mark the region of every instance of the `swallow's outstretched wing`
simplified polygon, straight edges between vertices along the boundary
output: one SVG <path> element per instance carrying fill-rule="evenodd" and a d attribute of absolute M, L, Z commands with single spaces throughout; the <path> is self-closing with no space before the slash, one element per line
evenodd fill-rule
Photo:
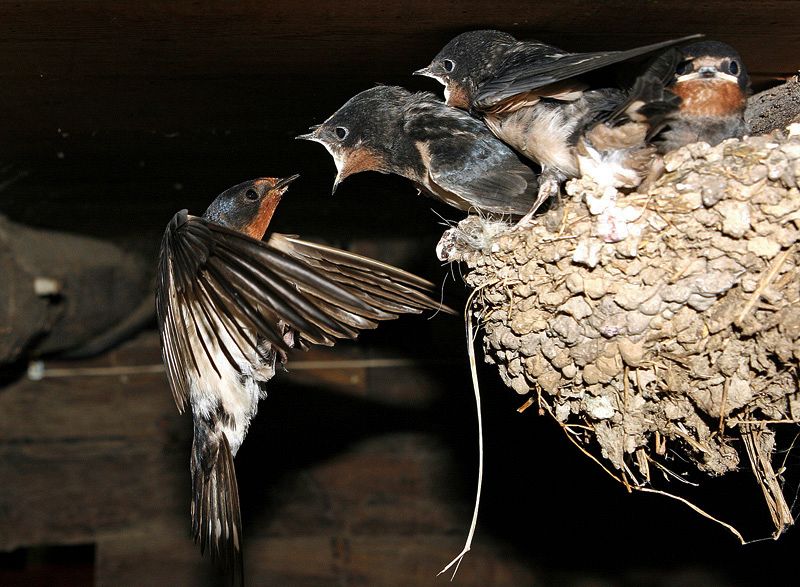
<path fill-rule="evenodd" d="M 226 378 L 222 374 L 252 375 L 259 369 L 274 369 L 276 350 L 307 343 L 330 345 L 338 338 L 354 338 L 359 330 L 374 328 L 379 321 L 395 318 L 402 313 L 418 313 L 426 309 L 448 309 L 427 295 L 434 285 L 395 267 L 358 255 L 276 234 L 266 243 L 183 211 L 174 215 L 163 236 L 159 263 L 156 305 L 167 375 L 178 409 L 184 411 L 192 394 L 191 381 L 218 378 L 222 385 Z M 193 487 L 192 517 L 194 538 L 241 581 L 241 525 L 233 453 L 225 432 L 238 424 L 218 405 L 201 396 L 197 401 L 205 406 L 194 410 L 195 432 L 191 464 Z"/>
<path fill-rule="evenodd" d="M 526 51 L 523 45 L 517 50 L 492 78 L 481 85 L 474 101 L 475 107 L 480 110 L 487 110 L 516 95 L 529 92 L 536 93 L 551 85 L 612 65 L 640 57 L 650 53 L 698 38 L 703 35 L 692 35 L 621 51 L 613 51 L 582 53 L 543 53 L 541 44 L 532 44 L 530 51 Z M 566 92 L 566 88 L 560 88 L 559 92 Z"/>
<path fill-rule="evenodd" d="M 159 266 L 157 309 L 168 376 L 179 411 L 184 409 L 188 398 L 187 373 L 197 369 L 191 337 L 220 326 L 225 332 L 214 334 L 219 342 L 230 340 L 250 348 L 242 348 L 243 354 L 260 353 L 256 338 L 245 333 L 255 333 L 285 351 L 284 324 L 298 333 L 303 342 L 330 345 L 338 338 L 354 338 L 360 329 L 376 328 L 378 321 L 392 319 L 403 313 L 418 313 L 426 309 L 448 309 L 428 296 L 434 285 L 398 268 L 363 256 L 277 234 L 264 243 L 181 210 L 171 221 L 163 238 Z M 240 368 L 230 353 L 223 353 L 234 369 Z M 214 354 L 204 346 L 205 353 Z"/>
<path fill-rule="evenodd" d="M 286 265 L 286 278 L 291 279 L 294 271 L 289 270 L 292 265 L 296 264 L 313 270 L 317 276 L 315 280 L 297 280 L 296 286 L 300 292 L 310 296 L 344 327 L 363 329 L 377 327 L 377 320 L 392 319 L 403 313 L 418 313 L 426 309 L 454 313 L 451 309 L 428 296 L 435 285 L 417 276 L 380 261 L 332 247 L 303 240 L 293 236 L 273 233 L 266 244 L 293 262 Z M 314 286 L 315 281 L 320 278 L 337 285 L 335 289 L 325 290 Z M 294 327 L 303 339 L 320 344 L 333 343 L 311 339 L 303 330 Z M 343 329 L 341 334 L 331 333 L 335 337 L 340 338 L 351 335 Z M 357 335 L 356 331 L 352 330 L 352 336 Z"/>

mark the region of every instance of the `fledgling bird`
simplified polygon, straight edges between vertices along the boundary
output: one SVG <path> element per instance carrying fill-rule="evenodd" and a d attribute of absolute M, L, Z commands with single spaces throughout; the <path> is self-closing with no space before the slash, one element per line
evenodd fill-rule
<path fill-rule="evenodd" d="M 377 86 L 357 94 L 311 132 L 296 138 L 319 142 L 331 153 L 337 168 L 333 191 L 348 176 L 364 171 L 401 174 L 433 197 L 464 211 L 477 211 L 497 214 L 524 215 L 537 195 L 538 175 L 511 149 L 491 134 L 483 123 L 464 112 L 449 107 L 429 93 L 412 93 L 398 86 Z"/>
<path fill-rule="evenodd" d="M 678 48 L 671 48 L 654 58 L 629 91 L 626 101 L 618 107 L 617 111 L 584 133 L 578 140 L 577 151 L 581 174 L 591 176 L 600 183 L 634 188 L 644 179 L 653 177 L 660 168 L 660 155 L 690 143 L 704 141 L 713 146 L 728 138 L 743 136 L 746 128 L 744 114 L 749 87 L 749 78 L 740 56 L 730 45 L 716 41 L 701 41 Z"/>
<path fill-rule="evenodd" d="M 297 175 L 285 179 L 263 178 L 238 184 L 219 195 L 200 218 L 182 210 L 171 219 L 162 239 L 158 270 L 156 307 L 167 377 L 180 413 L 190 406 L 195 427 L 190 464 L 192 483 L 191 517 L 194 538 L 227 568 L 236 584 L 242 584 L 242 536 L 238 492 L 233 459 L 241 445 L 260 400 L 265 397 L 264 384 L 274 376 L 277 365 L 285 363 L 289 348 L 305 348 L 309 344 L 332 345 L 338 338 L 355 338 L 360 330 L 375 328 L 378 322 L 431 308 L 453 312 L 428 296 L 433 286 L 425 280 L 387 264 L 352 253 L 275 233 L 265 242 L 261 240 L 284 192 Z"/>
<path fill-rule="evenodd" d="M 704 141 L 713 146 L 728 138 L 744 136 L 746 129 L 744 114 L 750 89 L 750 80 L 742 58 L 734 48 L 725 43 L 717 41 L 702 41 L 687 45 L 675 50 L 680 57 L 666 90 L 680 99 L 679 107 L 672 111 L 649 114 L 656 129 L 653 140 L 660 152 L 664 153 L 693 142 Z"/>
<path fill-rule="evenodd" d="M 611 113 L 625 100 L 625 93 L 605 79 L 601 83 L 587 78 L 587 74 L 606 67 L 634 59 L 696 37 L 685 37 L 626 50 L 583 53 L 572 53 L 538 41 L 519 41 L 509 34 L 493 30 L 479 30 L 464 33 L 454 38 L 439 52 L 430 65 L 413 73 L 434 78 L 444 85 L 447 104 L 480 115 L 495 135 L 518 151 L 542 166 L 541 186 L 538 195 L 529 212 L 520 223 L 526 224 L 543 202 L 558 193 L 561 181 L 580 174 L 574 146 L 582 133 Z"/>
<path fill-rule="evenodd" d="M 656 147 L 652 142 L 653 138 L 663 127 L 663 122 L 679 110 L 681 99 L 665 87 L 671 82 L 681 58 L 678 49 L 670 48 L 653 59 L 627 92 L 626 98 L 614 111 L 582 133 L 577 139 L 575 151 L 581 177 L 590 177 L 602 187 L 634 188 L 653 182 L 663 171 L 663 162 Z"/>

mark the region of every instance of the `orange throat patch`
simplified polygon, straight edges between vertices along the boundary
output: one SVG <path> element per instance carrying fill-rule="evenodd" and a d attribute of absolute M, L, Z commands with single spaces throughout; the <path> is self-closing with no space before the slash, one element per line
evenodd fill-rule
<path fill-rule="evenodd" d="M 339 172 L 339 181 L 343 180 L 347 177 L 354 174 L 365 171 L 373 171 L 384 172 L 385 168 L 385 164 L 382 157 L 375 152 L 368 148 L 360 147 L 351 151 L 344 160 L 341 170 Z"/>
<path fill-rule="evenodd" d="M 262 201 L 258 212 L 252 222 L 246 226 L 242 232 L 257 240 L 261 240 L 267 229 L 273 215 L 281 199 L 282 193 L 278 194 L 268 194 Z"/>
<path fill-rule="evenodd" d="M 446 105 L 464 110 L 469 110 L 470 106 L 469 98 L 465 89 L 461 85 L 450 82 L 446 87 Z"/>
<path fill-rule="evenodd" d="M 670 90 L 682 99 L 680 109 L 682 113 L 697 116 L 722 116 L 738 114 L 743 111 L 746 103 L 746 98 L 739 85 L 733 82 L 719 79 L 697 79 L 676 83 Z"/>

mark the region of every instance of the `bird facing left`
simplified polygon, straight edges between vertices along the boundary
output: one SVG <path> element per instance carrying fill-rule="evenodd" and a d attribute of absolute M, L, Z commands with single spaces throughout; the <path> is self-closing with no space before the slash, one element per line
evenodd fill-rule
<path fill-rule="evenodd" d="M 263 385 L 275 375 L 276 366 L 286 362 L 288 350 L 313 344 L 332 345 L 336 339 L 355 338 L 360 330 L 375 328 L 379 321 L 425 310 L 453 311 L 429 296 L 434 284 L 388 264 L 349 252 L 273 233 L 267 241 L 261 241 L 277 206 L 295 176 L 282 179 L 262 178 L 242 183 L 222 192 L 199 218 L 182 209 L 170 221 L 162 239 L 158 269 L 156 308 L 168 381 L 180 413 L 190 406 L 195 427 L 190 462 L 192 485 L 191 515 L 194 540 L 222 564 L 234 584 L 243 585 L 242 532 L 237 483 L 233 463 L 265 391 Z"/>

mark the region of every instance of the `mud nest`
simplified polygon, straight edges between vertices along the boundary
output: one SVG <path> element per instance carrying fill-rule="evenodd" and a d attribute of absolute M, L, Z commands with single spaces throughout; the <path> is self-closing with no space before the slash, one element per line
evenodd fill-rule
<path fill-rule="evenodd" d="M 645 192 L 622 193 L 612 188 L 602 189 L 588 177 L 570 181 L 561 205 L 541 217 L 537 227 L 523 229 L 471 216 L 446 232 L 438 248 L 442 259 L 467 264 L 466 282 L 474 288 L 470 312 L 482 328 L 486 362 L 497 364 L 502 381 L 560 423 L 570 439 L 630 489 L 653 490 L 656 470 L 668 478 L 682 479 L 694 472 L 716 477 L 740 468 L 747 459 L 763 491 L 776 529 L 775 536 L 794 521 L 782 491 L 779 462 L 773 469 L 776 427 L 800 422 L 798 379 L 800 348 L 800 124 L 782 132 L 725 141 L 714 148 L 700 142 L 665 156 L 666 173 Z"/>

